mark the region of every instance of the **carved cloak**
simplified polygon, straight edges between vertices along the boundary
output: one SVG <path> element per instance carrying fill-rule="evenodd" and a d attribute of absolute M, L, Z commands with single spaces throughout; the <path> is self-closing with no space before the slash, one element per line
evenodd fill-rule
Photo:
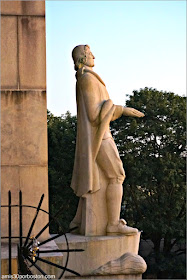
<path fill-rule="evenodd" d="M 115 119 L 115 115 L 117 110 L 117 115 L 122 114 L 122 106 L 116 106 L 110 99 L 104 83 L 96 73 L 88 69 L 82 68 L 77 73 L 76 93 L 77 105 L 77 130 L 76 147 L 74 165 L 71 187 L 77 196 L 82 196 L 89 192 L 93 193 L 100 189 L 98 165 L 97 164 L 97 156 L 105 131 L 109 130 L 109 125 L 110 121 Z"/>

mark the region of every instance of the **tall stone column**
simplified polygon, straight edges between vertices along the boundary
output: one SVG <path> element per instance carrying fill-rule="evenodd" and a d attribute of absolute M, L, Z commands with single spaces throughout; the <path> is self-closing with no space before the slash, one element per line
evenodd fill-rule
<path fill-rule="evenodd" d="M 18 204 L 19 191 L 21 190 L 23 195 L 23 204 L 28 205 L 37 206 L 43 192 L 45 196 L 41 208 L 48 211 L 48 167 L 47 144 L 47 119 L 46 96 L 46 51 L 45 28 L 45 1 L 1 1 L 1 205 L 7 205 L 8 201 L 8 191 L 10 190 L 12 194 L 12 204 Z M 26 236 L 33 218 L 36 210 L 29 208 L 23 208 L 23 236 Z M 8 208 L 2 208 L 1 213 L 1 236 L 8 236 Z M 12 208 L 12 236 L 19 236 L 19 223 L 18 208 Z M 49 218 L 47 214 L 40 212 L 32 234 L 36 235 L 43 226 L 47 223 Z M 48 237 L 48 229 L 42 234 L 42 239 Z"/>

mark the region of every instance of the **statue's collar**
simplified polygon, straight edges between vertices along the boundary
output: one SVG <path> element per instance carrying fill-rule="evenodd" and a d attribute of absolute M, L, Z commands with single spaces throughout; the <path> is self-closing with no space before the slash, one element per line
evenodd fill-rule
<path fill-rule="evenodd" d="M 80 68 L 77 72 L 76 75 L 77 81 L 83 74 L 88 73 L 90 73 L 94 75 L 104 86 L 106 86 L 102 79 L 101 78 L 97 73 L 90 69 L 86 67 L 84 67 Z"/>

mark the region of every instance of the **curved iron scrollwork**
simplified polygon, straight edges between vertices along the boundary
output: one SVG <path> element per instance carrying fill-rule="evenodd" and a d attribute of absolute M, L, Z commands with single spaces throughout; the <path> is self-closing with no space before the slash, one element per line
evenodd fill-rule
<path fill-rule="evenodd" d="M 41 208 L 42 203 L 44 198 L 44 193 L 41 197 L 37 207 L 29 205 L 22 204 L 22 191 L 19 192 L 19 205 L 12 205 L 11 200 L 11 193 L 9 190 L 8 195 L 8 205 L 1 205 L 1 207 L 8 207 L 8 228 L 9 236 L 1 237 L 3 239 L 8 239 L 8 243 L 9 259 L 8 258 L 9 275 L 13 274 L 12 273 L 12 265 L 11 261 L 12 257 L 12 239 L 19 238 L 19 243 L 17 247 L 18 253 L 18 273 L 21 275 L 32 275 L 31 267 L 34 266 L 42 275 L 47 276 L 48 274 L 36 263 L 39 261 L 55 267 L 60 269 L 60 274 L 57 279 L 61 279 L 66 271 L 67 271 L 77 276 L 81 275 L 75 271 L 68 268 L 69 252 L 81 252 L 85 250 L 81 249 L 69 249 L 69 245 L 66 233 L 67 234 L 77 228 L 75 227 L 65 232 L 62 228 L 57 219 L 57 216 L 65 209 L 62 206 L 57 213 L 53 217 L 46 211 Z M 29 229 L 27 236 L 23 238 L 23 226 L 22 222 L 23 208 L 26 207 L 36 209 L 36 212 Z M 43 250 L 39 247 L 53 240 L 61 236 L 65 236 L 66 245 L 67 249 L 62 250 L 58 249 L 52 250 Z M 41 211 L 49 215 L 50 220 L 37 234 L 36 236 L 31 236 L 32 231 L 40 211 Z M 45 240 L 40 243 L 38 239 L 41 235 L 49 226 L 54 220 L 58 225 L 61 232 L 52 237 Z M 46 254 L 55 253 L 55 252 L 60 253 L 66 252 L 67 254 L 65 265 L 63 266 L 42 258 L 42 254 Z M 19 236 L 12 236 L 11 224 L 12 220 L 12 207 L 19 207 Z"/>

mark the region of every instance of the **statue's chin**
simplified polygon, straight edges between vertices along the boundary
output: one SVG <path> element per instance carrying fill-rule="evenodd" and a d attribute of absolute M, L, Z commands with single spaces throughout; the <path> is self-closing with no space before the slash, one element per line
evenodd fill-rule
<path fill-rule="evenodd" d="M 94 67 L 95 66 L 94 63 L 86 63 L 85 65 L 89 67 Z"/>

